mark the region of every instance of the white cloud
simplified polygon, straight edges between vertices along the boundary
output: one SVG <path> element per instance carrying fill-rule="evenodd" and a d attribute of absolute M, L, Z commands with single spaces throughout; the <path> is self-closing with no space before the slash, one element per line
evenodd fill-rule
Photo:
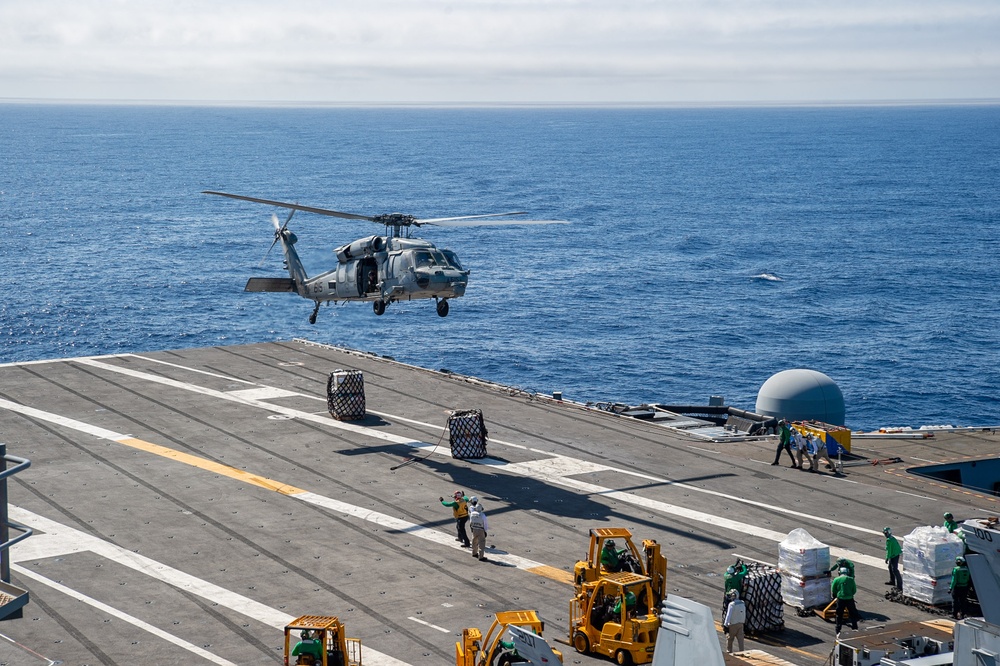
<path fill-rule="evenodd" d="M 342 2 L 292 0 L 285 2 L 162 2 L 34 0 L 30 3 L 0 1 L 0 97 L 326 101 L 646 101 L 883 98 L 887 91 L 906 98 L 1000 97 L 1000 4 L 993 0 L 942 2 L 643 1 L 591 2 L 573 0 L 417 2 L 378 0 Z"/>

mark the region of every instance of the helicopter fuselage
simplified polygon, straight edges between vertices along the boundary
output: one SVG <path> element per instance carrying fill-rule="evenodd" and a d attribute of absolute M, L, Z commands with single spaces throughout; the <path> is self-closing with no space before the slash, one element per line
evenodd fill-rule
<path fill-rule="evenodd" d="M 302 297 L 317 301 L 381 301 L 386 304 L 397 301 L 425 298 L 447 299 L 463 296 L 468 283 L 469 270 L 464 270 L 453 251 L 439 249 L 427 240 L 372 236 L 338 248 L 334 251 L 338 261 L 336 268 L 302 281 L 296 280 L 296 290 Z"/>

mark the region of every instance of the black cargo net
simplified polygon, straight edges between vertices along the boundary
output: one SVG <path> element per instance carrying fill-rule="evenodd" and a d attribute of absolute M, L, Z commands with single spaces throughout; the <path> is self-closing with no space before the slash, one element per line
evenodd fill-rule
<path fill-rule="evenodd" d="M 486 449 L 487 431 L 484 421 L 482 411 L 478 409 L 453 411 L 447 420 L 453 459 L 473 459 L 484 458 L 487 454 Z"/>
<path fill-rule="evenodd" d="M 781 576 L 776 568 L 761 563 L 747 562 L 748 573 L 744 580 L 744 589 L 742 597 L 746 606 L 747 615 L 744 628 L 747 633 L 756 633 L 782 631 L 784 627 L 783 614 L 783 604 L 781 592 Z"/>
<path fill-rule="evenodd" d="M 366 412 L 363 373 L 359 371 L 336 370 L 330 374 L 327 386 L 327 392 L 328 410 L 332 417 L 340 421 L 364 419 Z"/>

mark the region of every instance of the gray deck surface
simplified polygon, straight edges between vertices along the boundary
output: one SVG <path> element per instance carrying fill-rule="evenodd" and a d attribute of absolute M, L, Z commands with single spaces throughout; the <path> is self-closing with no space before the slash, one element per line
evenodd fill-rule
<path fill-rule="evenodd" d="M 885 599 L 882 526 L 891 525 L 900 537 L 917 525 L 938 524 L 947 509 L 960 519 L 998 513 L 996 499 L 908 475 L 906 467 L 967 457 L 995 457 L 1000 437 L 991 431 L 942 434 L 926 440 L 857 440 L 854 450 L 872 459 L 903 458 L 903 464 L 851 466 L 843 478 L 771 466 L 775 441 L 716 444 L 687 438 L 665 428 L 367 355 L 297 341 L 0 366 L 0 442 L 33 465 L 9 481 L 11 517 L 37 532 L 12 550 L 12 581 L 32 594 L 23 618 L 0 622 L 0 664 L 127 664 L 279 663 L 284 622 L 303 613 L 338 615 L 366 647 L 366 664 L 454 664 L 454 644 L 464 626 L 488 628 L 492 612 L 536 608 L 546 622 L 546 636 L 565 640 L 571 586 L 562 580 L 586 553 L 589 527 L 621 525 L 664 544 L 670 590 L 719 610 L 723 572 L 737 554 L 774 563 L 781 536 L 799 527 L 858 562 L 858 605 L 868 625 L 936 617 Z M 786 631 L 746 643 L 798 664 L 823 664 L 833 647 L 833 626 L 785 607 Z M 489 513 L 491 562 L 478 562 L 455 542 L 451 512 L 437 501 L 458 488 L 481 498 Z M 452 460 L 444 427 L 451 409 L 482 408 L 490 433 L 489 458 L 479 461 Z M 363 422 L 338 423 L 325 411 L 326 377 L 336 368 L 363 370 L 369 416 Z M 608 663 L 559 645 L 568 664 Z M 393 471 L 410 456 L 427 457 Z"/>

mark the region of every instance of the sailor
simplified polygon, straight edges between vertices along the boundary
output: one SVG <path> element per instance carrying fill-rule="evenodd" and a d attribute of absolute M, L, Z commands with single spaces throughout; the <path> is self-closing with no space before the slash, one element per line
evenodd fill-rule
<path fill-rule="evenodd" d="M 310 630 L 303 630 L 300 635 L 300 640 L 293 648 L 291 655 L 300 658 L 295 662 L 298 664 L 312 664 L 321 662 L 323 649 L 321 642 Z"/>
<path fill-rule="evenodd" d="M 730 600 L 729 593 L 736 590 L 738 596 L 742 597 L 744 580 L 749 571 L 746 565 L 740 562 L 735 566 L 728 567 L 724 576 L 724 593 L 723 612 Z"/>
<path fill-rule="evenodd" d="M 625 549 L 617 550 L 614 540 L 609 539 L 604 542 L 601 553 L 600 560 L 604 569 L 610 572 L 617 572 L 621 570 L 621 556 L 625 553 Z"/>
<path fill-rule="evenodd" d="M 840 568 L 845 568 L 848 570 L 848 574 L 851 578 L 855 578 L 855 566 L 853 562 L 846 558 L 842 557 L 837 559 L 836 563 L 828 570 L 831 572 L 839 572 Z"/>
<path fill-rule="evenodd" d="M 956 558 L 956 565 L 952 571 L 951 583 L 949 589 L 951 593 L 953 606 L 952 613 L 954 619 L 964 619 L 966 616 L 968 594 L 969 594 L 971 576 L 964 557 L 960 556 Z"/>
<path fill-rule="evenodd" d="M 791 468 L 796 466 L 795 457 L 792 450 L 792 431 L 786 420 L 783 419 L 778 422 L 779 430 L 779 441 L 774 461 L 771 465 L 776 466 L 779 464 L 782 450 L 787 451 L 792 463 Z"/>
<path fill-rule="evenodd" d="M 954 519 L 954 515 L 950 512 L 945 512 L 943 518 L 944 516 L 944 520 L 943 527 L 950 533 L 955 533 L 958 527 L 958 523 Z"/>
<path fill-rule="evenodd" d="M 806 445 L 806 441 L 803 435 L 797 429 L 793 429 L 792 436 L 792 447 L 795 451 L 796 463 L 795 467 L 799 469 L 803 469 L 803 454 L 805 453 Z"/>
<path fill-rule="evenodd" d="M 726 594 L 729 601 L 724 613 L 723 626 L 727 636 L 727 652 L 732 653 L 734 640 L 736 640 L 740 652 L 744 651 L 744 624 L 746 617 L 746 609 L 745 604 L 739 597 L 739 593 L 735 590 L 731 590 Z"/>
<path fill-rule="evenodd" d="M 485 549 L 486 539 L 488 535 L 488 524 L 486 514 L 477 497 L 474 496 L 469 499 L 469 523 L 472 533 L 472 556 L 482 561 L 487 561 L 485 554 Z"/>
<path fill-rule="evenodd" d="M 462 490 L 455 490 L 452 501 L 446 501 L 443 497 L 439 497 L 439 500 L 444 506 L 452 508 L 454 517 L 456 521 L 457 541 L 461 542 L 463 548 L 471 548 L 470 540 L 466 531 L 466 524 L 469 519 L 468 503 L 469 498 L 465 496 Z"/>
<path fill-rule="evenodd" d="M 624 597 L 625 607 L 628 612 L 634 610 L 637 600 L 635 594 L 630 590 L 626 589 Z M 613 608 L 612 613 L 615 618 L 620 618 L 621 609 L 623 598 L 619 596 Z"/>
<path fill-rule="evenodd" d="M 854 598 L 857 591 L 857 586 L 854 578 L 849 575 L 849 570 L 843 566 L 839 571 L 840 575 L 831 582 L 831 595 L 836 601 L 835 609 L 836 617 L 836 632 L 839 636 L 844 619 L 842 614 L 845 609 L 848 613 L 852 629 L 857 631 L 859 616 Z"/>
<path fill-rule="evenodd" d="M 899 559 L 902 551 L 899 542 L 893 535 L 890 527 L 886 527 L 882 530 L 886 540 L 885 547 L 885 561 L 888 565 L 889 581 L 885 583 L 902 591 L 902 579 L 899 570 Z"/>

